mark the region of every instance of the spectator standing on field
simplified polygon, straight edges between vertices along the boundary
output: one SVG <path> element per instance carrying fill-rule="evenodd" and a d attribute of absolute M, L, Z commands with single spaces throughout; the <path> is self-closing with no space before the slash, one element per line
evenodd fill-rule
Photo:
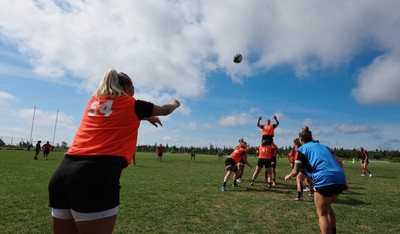
<path fill-rule="evenodd" d="M 35 147 L 35 153 L 34 160 L 37 160 L 37 158 L 40 152 L 41 148 L 41 141 L 38 141 Z"/>
<path fill-rule="evenodd" d="M 134 87 L 131 78 L 125 74 L 110 68 L 104 75 L 95 94 L 90 99 L 84 111 L 83 117 L 72 144 L 60 165 L 52 177 L 49 184 L 49 204 L 53 218 L 53 234 L 68 233 L 93 233 L 112 234 L 120 205 L 120 177 L 123 169 L 129 166 L 131 162 L 136 149 L 138 132 L 141 120 L 146 120 L 157 127 L 162 124 L 158 116 L 167 116 L 180 106 L 179 101 L 174 100 L 168 104 L 159 106 L 147 101 L 137 100 L 133 97 L 134 93 Z"/>
<path fill-rule="evenodd" d="M 361 160 L 360 159 L 361 165 L 361 169 L 362 167 L 363 174 L 360 175 L 362 176 L 366 176 L 366 172 L 368 172 L 370 178 L 371 176 L 372 178 L 372 174 L 368 168 L 369 161 L 369 157 L 366 151 L 363 147 L 361 147 L 359 148 L 360 152 L 360 156 Z"/>
<path fill-rule="evenodd" d="M 162 161 L 162 157 L 163 155 L 164 149 L 161 143 L 157 148 L 156 153 L 158 157 L 158 162 L 161 162 Z"/>
<path fill-rule="evenodd" d="M 265 140 L 267 140 L 267 144 L 270 145 L 273 143 L 274 131 L 274 130 L 279 124 L 279 122 L 276 116 L 275 114 L 273 117 L 276 123 L 272 125 L 270 119 L 267 119 L 264 125 L 261 125 L 260 123 L 262 119 L 262 117 L 261 115 L 258 119 L 257 126 L 262 129 L 262 141 Z"/>
<path fill-rule="evenodd" d="M 52 147 L 52 146 L 49 142 L 48 140 L 46 143 L 47 144 L 44 144 L 42 148 L 43 148 L 43 159 L 47 160 L 48 158 L 49 153 Z"/>
<path fill-rule="evenodd" d="M 195 151 L 193 147 L 191 150 L 191 161 L 195 161 Z"/>
<path fill-rule="evenodd" d="M 223 151 L 224 150 L 220 149 L 218 151 L 218 161 L 222 160 L 223 158 Z"/>

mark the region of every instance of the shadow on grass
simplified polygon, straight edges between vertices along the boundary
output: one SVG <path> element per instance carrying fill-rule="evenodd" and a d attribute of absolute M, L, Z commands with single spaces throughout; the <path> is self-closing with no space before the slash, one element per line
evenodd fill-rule
<path fill-rule="evenodd" d="M 286 194 L 290 194 L 296 191 L 296 186 L 292 184 L 281 183 L 277 183 L 277 185 L 270 188 L 268 188 L 268 184 L 263 182 L 257 181 L 259 182 L 255 181 L 253 186 L 249 185 L 249 183 L 242 182 L 240 186 L 235 188 L 234 189 L 238 192 L 261 192 L 265 193 Z"/>
<path fill-rule="evenodd" d="M 370 205 L 370 204 L 357 199 L 356 199 L 349 197 L 344 196 L 346 195 L 342 195 L 333 203 L 340 204 L 341 204 L 353 206 L 359 206 Z"/>
<path fill-rule="evenodd" d="M 398 176 L 383 176 L 379 175 L 377 176 L 375 175 L 371 178 L 369 179 L 377 178 L 392 179 L 397 179 L 400 177 Z"/>

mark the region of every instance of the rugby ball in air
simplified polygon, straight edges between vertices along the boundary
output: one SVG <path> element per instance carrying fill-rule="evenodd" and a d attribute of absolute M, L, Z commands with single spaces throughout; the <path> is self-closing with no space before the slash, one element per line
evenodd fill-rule
<path fill-rule="evenodd" d="M 236 63 L 240 63 L 241 62 L 243 57 L 242 56 L 242 55 L 238 53 L 238 54 L 235 55 L 233 59 L 233 62 Z"/>

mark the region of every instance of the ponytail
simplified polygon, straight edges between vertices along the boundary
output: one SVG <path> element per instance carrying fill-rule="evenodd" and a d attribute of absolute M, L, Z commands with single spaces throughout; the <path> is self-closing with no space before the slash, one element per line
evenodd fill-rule
<path fill-rule="evenodd" d="M 108 70 L 107 70 L 103 77 L 103 78 L 98 87 L 97 92 L 96 92 L 98 97 L 112 97 L 114 98 L 126 93 L 124 90 L 124 85 L 128 85 L 133 83 L 129 76 L 123 73 L 119 73 L 114 69 L 110 69 Z"/>
<path fill-rule="evenodd" d="M 306 143 L 311 142 L 313 141 L 312 134 L 312 132 L 310 131 L 308 126 L 304 126 L 299 133 L 299 138 L 301 138 L 302 142 Z"/>

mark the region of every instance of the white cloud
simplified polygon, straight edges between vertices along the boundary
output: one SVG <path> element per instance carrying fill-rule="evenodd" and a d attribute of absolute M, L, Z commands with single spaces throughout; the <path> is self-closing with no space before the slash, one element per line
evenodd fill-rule
<path fill-rule="evenodd" d="M 54 82 L 69 83 L 90 91 L 96 86 L 104 71 L 111 67 L 124 71 L 134 77 L 135 83 L 145 90 L 154 90 L 154 98 L 165 92 L 182 97 L 197 97 L 203 95 L 206 90 L 206 74 L 217 69 L 222 69 L 237 82 L 242 82 L 245 77 L 252 75 L 256 68 L 267 69 L 284 64 L 290 65 L 299 76 L 303 76 L 314 70 L 346 64 L 363 48 L 370 46 L 374 49 L 393 55 L 390 59 L 378 64 L 374 63 L 360 76 L 360 87 L 354 92 L 357 100 L 364 103 L 385 102 L 395 102 L 400 99 L 395 94 L 380 96 L 381 92 L 393 90 L 399 84 L 395 80 L 399 72 L 394 67 L 400 64 L 399 48 L 400 30 L 396 28 L 400 21 L 397 10 L 400 6 L 399 1 L 318 1 L 314 0 L 297 2 L 289 1 L 230 1 L 226 0 L 216 1 L 81 1 L 21 1 L 3 0 L 0 4 L 1 9 L 8 9 L 0 14 L 0 34 L 15 43 L 19 51 L 29 59 L 33 69 L 40 77 L 44 77 Z M 393 73 L 381 72 L 379 90 L 371 94 L 366 94 L 365 84 L 377 80 L 375 74 L 385 68 Z M 232 56 L 240 51 L 246 59 L 239 65 L 232 63 Z"/>
<path fill-rule="evenodd" d="M 218 121 L 218 124 L 224 126 L 237 126 L 246 125 L 254 122 L 254 117 L 246 113 L 240 113 L 238 114 L 230 115 L 221 117 Z"/>
<path fill-rule="evenodd" d="M 186 128 L 192 130 L 197 130 L 198 128 L 197 123 L 194 121 L 190 121 L 188 125 L 187 124 Z"/>
<path fill-rule="evenodd" d="M 341 133 L 351 134 L 360 133 L 371 133 L 375 132 L 375 130 L 369 126 L 365 125 L 349 125 L 343 124 L 339 126 L 338 125 L 337 131 Z"/>
<path fill-rule="evenodd" d="M 243 83 L 249 77 L 277 67 L 291 68 L 298 77 L 306 78 L 314 71 L 347 65 L 362 52 L 382 55 L 372 62 L 366 61 L 365 67 L 359 72 L 356 87 L 351 91 L 356 101 L 366 104 L 399 102 L 400 32 L 399 1 L 393 0 L 382 1 L 370 0 L 341 0 L 273 1 L 255 0 L 243 1 L 221 0 L 217 1 L 205 0 L 172 1 L 166 0 L 72 1 L 49 1 L 45 0 L 25 1 L 1 0 L 0 9 L 8 9 L 0 12 L 0 40 L 6 44 L 12 44 L 21 56 L 6 50 L 0 52 L 4 59 L 0 61 L 0 73 L 10 79 L 15 77 L 47 80 L 90 92 L 96 88 L 104 72 L 111 67 L 127 73 L 133 78 L 137 92 L 135 97 L 159 104 L 169 103 L 173 98 L 178 98 L 183 104 L 177 111 L 190 118 L 193 106 L 184 105 L 185 100 L 201 98 L 207 94 L 208 88 L 207 80 L 215 78 L 209 74 L 226 73 L 234 82 Z M 250 125 L 255 128 L 256 118 L 249 115 L 263 112 L 261 106 L 259 111 L 252 109 L 245 114 L 234 114 L 221 117 L 218 124 L 225 126 Z M 317 120 L 320 109 L 316 108 L 303 109 L 312 119 L 305 120 L 303 124 L 312 127 L 313 133 L 331 133 L 335 127 Z M 289 143 L 301 128 L 299 119 L 292 120 L 296 127 L 293 131 L 288 125 L 289 117 L 277 109 L 276 113 L 281 123 L 276 133 L 288 134 Z M 38 110 L 37 124 L 52 129 L 56 113 Z M 142 124 L 141 135 L 161 135 L 164 129 Z M 24 118 L 29 130 L 32 117 L 32 110 L 17 111 L 20 121 Z M 59 113 L 59 124 L 66 127 L 72 125 L 73 117 Z M 245 58 L 239 65 L 232 62 L 232 56 L 239 51 Z M 201 128 L 216 128 L 214 123 L 202 123 Z M 357 132 L 355 126 L 348 125 L 341 130 Z M 192 121 L 189 125 L 194 130 L 200 122 Z M 2 96 L 0 102 L 17 100 Z M 263 117 L 272 119 L 272 111 Z M 323 124 L 329 125 L 329 129 L 322 129 Z M 162 121 L 170 121 L 169 117 L 163 117 Z"/>
<path fill-rule="evenodd" d="M 3 102 L 12 101 L 17 99 L 17 97 L 9 93 L 2 91 L 0 91 L 0 103 Z"/>
<path fill-rule="evenodd" d="M 320 125 L 320 121 L 315 119 L 308 118 L 304 120 L 303 119 L 302 127 L 305 126 L 318 126 Z M 300 129 L 299 130 L 300 132 Z"/>
<path fill-rule="evenodd" d="M 359 85 L 357 88 L 353 89 L 352 93 L 355 97 L 360 103 L 368 104 L 373 103 L 400 103 L 400 59 L 398 60 L 392 57 L 384 56 L 375 59 L 373 63 L 363 70 L 358 77 L 359 81 Z"/>

